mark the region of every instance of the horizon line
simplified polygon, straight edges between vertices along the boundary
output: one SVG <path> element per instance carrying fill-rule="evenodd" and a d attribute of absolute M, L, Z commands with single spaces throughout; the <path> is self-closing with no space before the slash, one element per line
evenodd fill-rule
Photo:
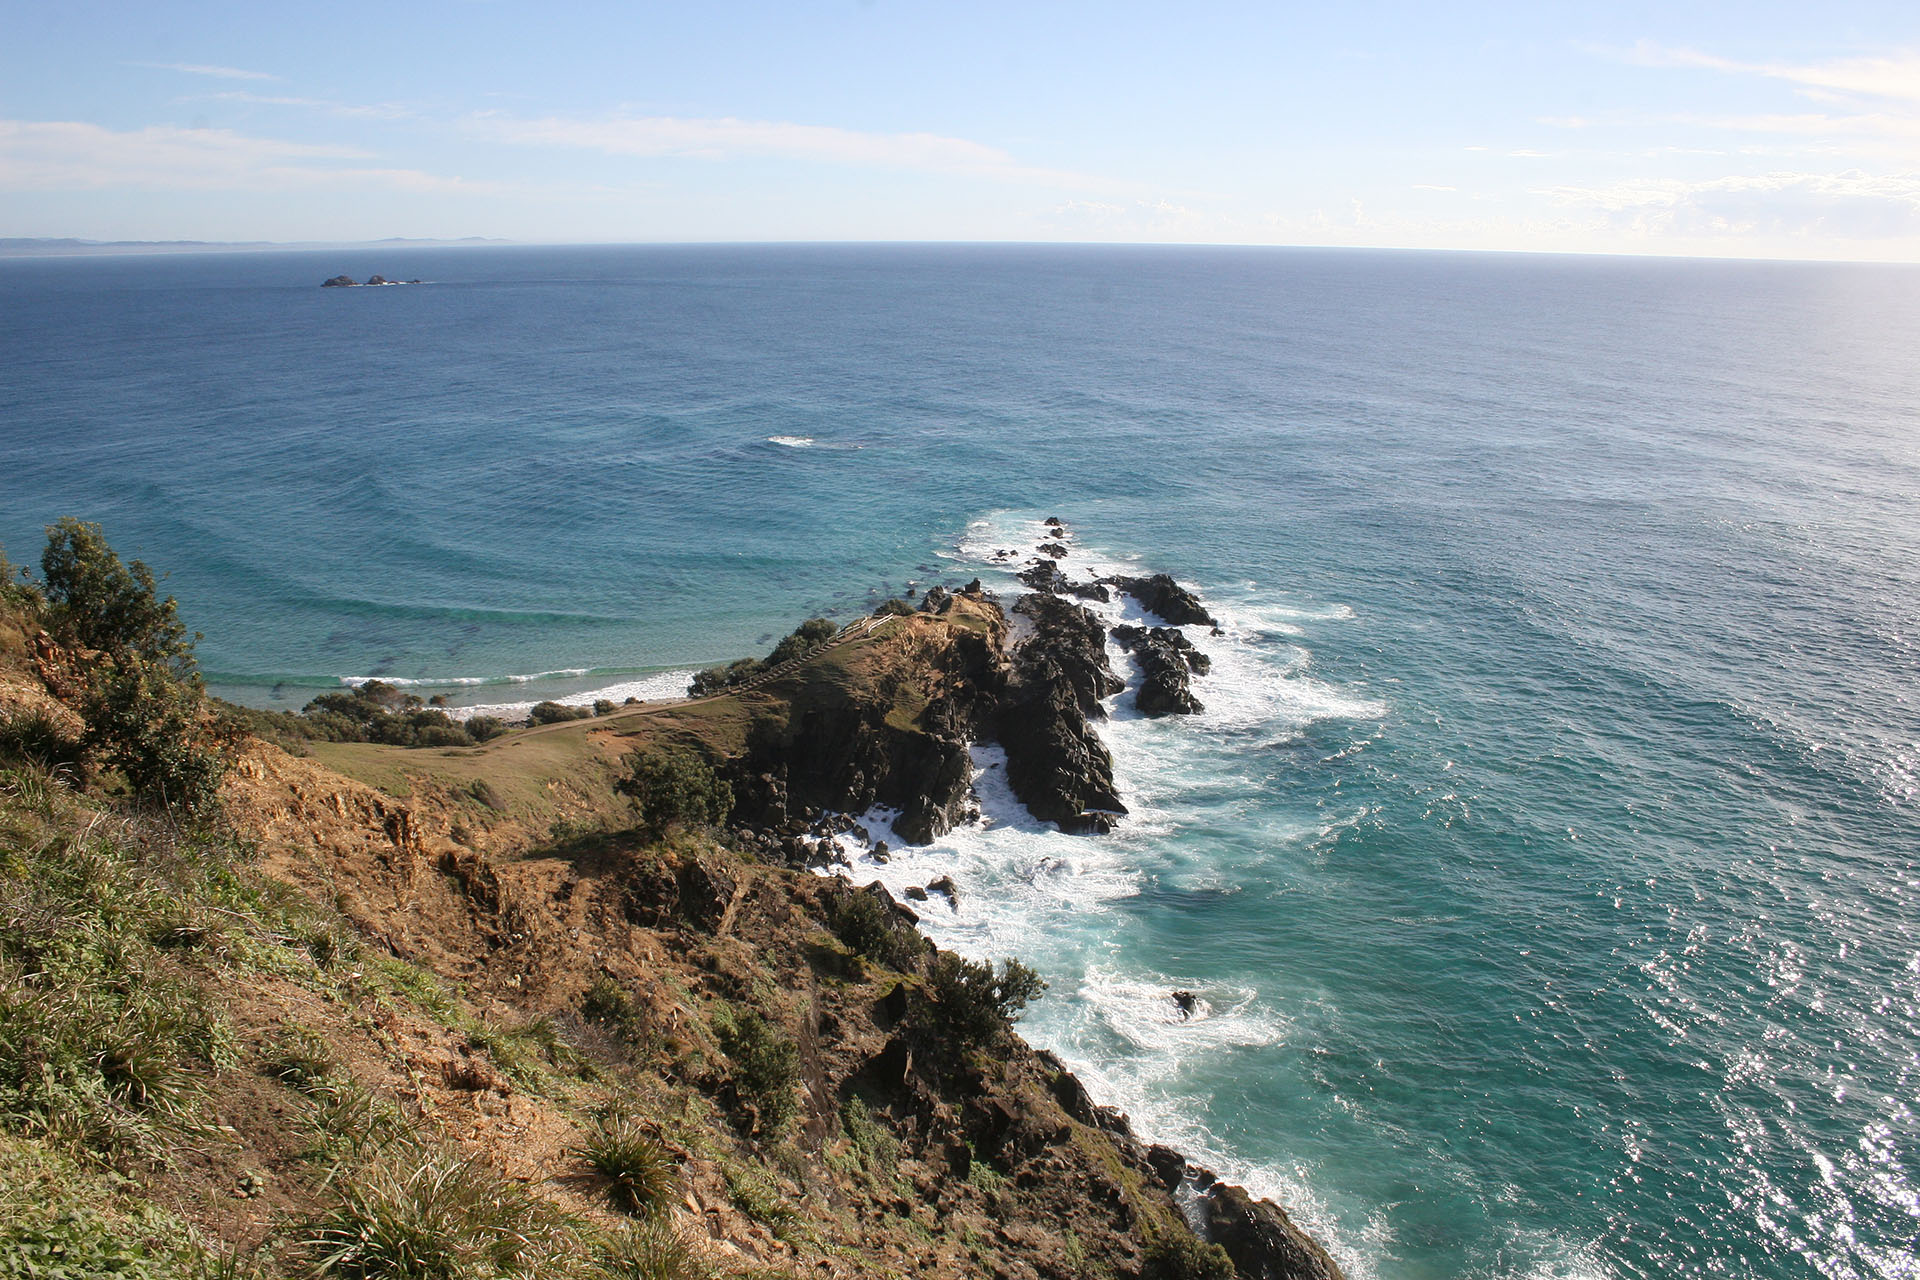
<path fill-rule="evenodd" d="M 477 236 L 451 238 L 395 236 L 364 240 L 209 240 L 187 239 L 100 240 L 68 236 L 0 236 L 0 260 L 109 256 L 186 256 L 202 254 L 347 250 L 384 247 L 487 249 L 510 248 L 728 248 L 831 247 L 1075 248 L 1310 251 L 1625 259 L 1894 267 L 1920 267 L 1920 259 L 1874 259 L 1837 257 L 1799 257 L 1675 252 L 1430 246 L 1191 241 L 887 239 L 589 240 L 522 240 Z"/>

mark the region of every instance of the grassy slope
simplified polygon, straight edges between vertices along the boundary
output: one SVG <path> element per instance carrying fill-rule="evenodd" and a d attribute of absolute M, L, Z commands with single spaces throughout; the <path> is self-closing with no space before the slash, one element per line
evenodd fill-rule
<path fill-rule="evenodd" d="M 337 1263 L 329 1274 L 609 1276 L 735 1274 L 1087 1277 L 1137 1274 L 1148 1234 L 1177 1230 L 1170 1203 L 1102 1132 L 1061 1112 L 1057 1070 L 1014 1043 L 900 1076 L 901 1046 L 928 1046 L 924 956 L 911 936 L 881 949 L 899 968 L 855 954 L 836 932 L 845 893 L 817 877 L 757 865 L 698 833 L 651 844 L 628 831 L 611 784 L 624 751 L 669 739 L 737 751 L 754 716 L 781 715 L 783 693 L 848 697 L 924 634 L 838 648 L 778 688 L 512 735 L 480 749 L 431 752 L 335 743 L 302 760 L 255 742 L 225 789 L 230 829 L 194 833 L 67 785 L 30 761 L 0 759 L 0 1000 L 0 1222 L 0 1257 L 39 1250 L 45 1275 L 290 1275 L 313 1270 L 342 1225 L 397 1249 L 408 1232 L 446 1248 L 408 1272 Z M 579 1149 L 609 1117 L 660 1146 L 676 1179 L 667 1236 L 616 1211 Z M 44 702 L 15 654 L 0 657 L 0 704 Z M 912 722 L 925 698 L 896 688 L 891 715 Z"/>

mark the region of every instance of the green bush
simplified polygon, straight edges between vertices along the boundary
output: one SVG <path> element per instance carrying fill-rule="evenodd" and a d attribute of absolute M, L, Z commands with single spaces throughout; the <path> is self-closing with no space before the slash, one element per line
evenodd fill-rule
<path fill-rule="evenodd" d="M 662 1215 L 672 1208 L 680 1193 L 680 1176 L 677 1163 L 663 1144 L 640 1129 L 631 1119 L 604 1119 L 593 1126 L 575 1153 L 601 1178 L 607 1201 L 619 1212 L 645 1217 Z"/>
<path fill-rule="evenodd" d="M 1220 1245 L 1201 1240 L 1182 1225 L 1165 1227 L 1148 1238 L 1141 1274 L 1143 1280 L 1234 1280 L 1236 1269 L 1229 1255 Z"/>
<path fill-rule="evenodd" d="M 121 772 L 136 795 L 189 815 L 205 815 L 217 807 L 219 785 L 232 764 L 232 746 L 224 736 L 202 722 L 203 699 L 198 685 L 178 678 L 164 665 L 130 655 L 95 674 L 79 708 L 88 726 L 82 742 L 104 764 Z"/>
<path fill-rule="evenodd" d="M 896 598 L 890 598 L 882 603 L 874 612 L 876 616 L 909 616 L 915 612 L 914 606 L 902 599 Z"/>
<path fill-rule="evenodd" d="M 594 714 L 590 708 L 569 706 L 550 700 L 535 704 L 529 711 L 529 718 L 533 724 L 540 725 L 559 723 L 589 718 Z"/>
<path fill-rule="evenodd" d="M 741 1099 L 755 1110 L 761 1132 L 778 1132 L 796 1112 L 794 1093 L 799 1077 L 799 1057 L 795 1043 L 757 1012 L 745 1011 L 716 1019 L 716 1028 L 722 1048 L 732 1064 L 732 1080 Z"/>
<path fill-rule="evenodd" d="M 704 757 L 688 749 L 671 748 L 636 752 L 627 757 L 627 775 L 616 782 L 615 790 L 634 799 L 642 830 L 658 833 L 674 826 L 719 825 L 731 814 L 734 796 L 730 785 L 718 775 Z"/>
<path fill-rule="evenodd" d="M 939 953 L 929 974 L 927 986 L 935 1022 L 951 1047 L 957 1050 L 984 1047 L 994 1042 L 1008 1030 L 1014 1017 L 1047 987 L 1039 975 L 1016 959 L 1006 958 L 997 974 L 992 963 L 971 961 L 949 952 Z"/>
<path fill-rule="evenodd" d="M 800 657 L 810 650 L 830 639 L 838 633 L 838 628 L 832 621 L 822 618 L 816 618 L 807 621 L 777 644 L 765 660 L 766 667 L 774 667 L 792 659 Z"/>
<path fill-rule="evenodd" d="M 193 639 L 179 620 L 176 600 L 157 598 L 155 574 L 140 560 L 124 565 L 107 544 L 100 526 L 68 517 L 49 527 L 42 565 L 50 627 L 63 641 L 104 652 L 117 662 L 132 658 L 168 666 L 178 675 L 190 674 Z"/>
<path fill-rule="evenodd" d="M 608 699 L 596 699 L 592 705 L 592 716 L 599 717 L 610 715 L 618 709 L 618 705 Z"/>
<path fill-rule="evenodd" d="M 603 974 L 597 977 L 582 996 L 581 1013 L 586 1020 L 606 1026 L 630 1042 L 637 1042 L 642 1037 L 644 1018 L 639 1008 L 623 987 L 612 978 Z"/>
<path fill-rule="evenodd" d="M 829 905 L 829 923 L 836 936 L 860 956 L 895 970 L 906 970 L 925 954 L 926 942 L 872 893 L 857 890 L 840 894 Z"/>
<path fill-rule="evenodd" d="M 506 724 L 501 718 L 485 715 L 478 715 L 467 718 L 464 726 L 469 737 L 476 743 L 483 743 L 499 736 L 506 731 Z"/>
<path fill-rule="evenodd" d="M 690 683 L 689 697 L 703 697 L 712 695 L 743 683 L 762 673 L 765 669 L 765 664 L 758 660 L 749 658 L 704 670 L 695 674 Z"/>
<path fill-rule="evenodd" d="M 0 606 L 23 612 L 37 617 L 45 603 L 43 595 L 31 581 L 29 571 L 25 566 L 14 566 L 6 555 L 4 547 L 0 547 Z"/>

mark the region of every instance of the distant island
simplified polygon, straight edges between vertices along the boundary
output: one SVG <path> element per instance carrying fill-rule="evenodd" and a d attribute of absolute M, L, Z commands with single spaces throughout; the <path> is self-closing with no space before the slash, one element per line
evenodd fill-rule
<path fill-rule="evenodd" d="M 421 284 L 421 280 L 417 278 L 405 281 L 391 280 L 377 274 L 372 276 L 362 284 L 343 274 L 328 279 L 322 282 L 322 287 L 358 287 L 409 284 Z"/>

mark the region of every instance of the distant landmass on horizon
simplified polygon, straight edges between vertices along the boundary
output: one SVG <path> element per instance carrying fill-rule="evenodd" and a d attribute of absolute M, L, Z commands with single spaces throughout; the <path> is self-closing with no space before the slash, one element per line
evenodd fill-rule
<path fill-rule="evenodd" d="M 237 242 L 187 240 L 146 241 L 100 241 L 77 238 L 0 237 L 0 257 L 28 257 L 121 254 L 269 251 L 407 246 L 503 245 L 515 242 L 475 236 L 453 239 L 391 237 L 372 241 L 334 241 L 288 242 L 257 241 Z"/>

